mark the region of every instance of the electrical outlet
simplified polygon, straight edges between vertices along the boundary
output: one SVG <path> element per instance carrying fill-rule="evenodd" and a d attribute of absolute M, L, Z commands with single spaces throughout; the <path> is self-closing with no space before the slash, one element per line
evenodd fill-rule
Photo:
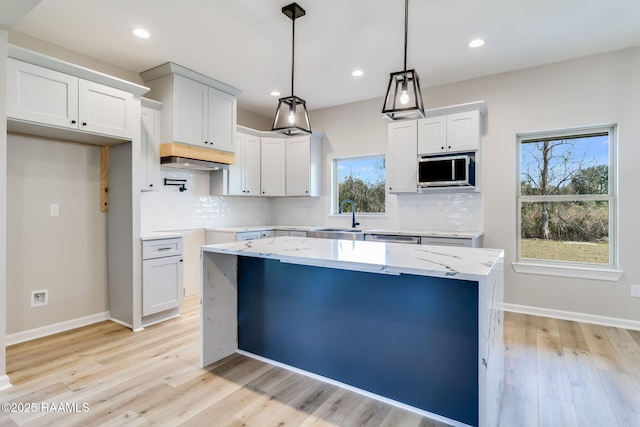
<path fill-rule="evenodd" d="M 640 298 L 640 285 L 631 285 L 630 288 L 630 293 L 631 297 L 636 297 Z"/>
<path fill-rule="evenodd" d="M 31 296 L 31 307 L 35 307 L 47 305 L 48 303 L 48 292 L 47 288 L 42 290 L 38 290 L 32 291 Z"/>
<path fill-rule="evenodd" d="M 51 204 L 50 207 L 50 216 L 53 217 L 58 217 L 59 215 L 59 205 L 57 204 Z"/>

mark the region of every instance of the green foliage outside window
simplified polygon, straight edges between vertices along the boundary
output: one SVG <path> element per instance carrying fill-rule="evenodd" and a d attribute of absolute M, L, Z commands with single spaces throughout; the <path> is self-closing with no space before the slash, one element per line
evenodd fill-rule
<path fill-rule="evenodd" d="M 346 199 L 351 199 L 356 203 L 356 213 L 385 213 L 385 163 L 383 155 L 375 157 L 366 157 L 342 159 L 335 160 L 335 164 L 337 180 L 337 188 L 335 192 L 336 200 L 336 214 L 340 202 Z M 343 212 L 351 212 L 351 204 L 345 204 Z"/>

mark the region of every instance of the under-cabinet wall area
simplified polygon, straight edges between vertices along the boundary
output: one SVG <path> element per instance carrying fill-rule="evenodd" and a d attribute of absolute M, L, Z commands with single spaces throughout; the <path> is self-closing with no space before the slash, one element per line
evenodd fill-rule
<path fill-rule="evenodd" d="M 9 134 L 7 150 L 7 262 L 7 325 L 7 335 L 14 334 L 88 316 L 105 315 L 108 310 L 107 297 L 107 214 L 100 211 L 100 147 L 20 135 Z M 47 304 L 32 307 L 32 292 L 47 290 Z"/>

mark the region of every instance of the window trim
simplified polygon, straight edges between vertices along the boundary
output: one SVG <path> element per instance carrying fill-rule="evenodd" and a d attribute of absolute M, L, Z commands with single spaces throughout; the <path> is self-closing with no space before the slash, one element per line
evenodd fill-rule
<path fill-rule="evenodd" d="M 375 159 L 382 158 L 385 162 L 385 183 L 386 181 L 386 157 L 387 157 L 385 153 L 374 153 L 372 154 L 360 155 L 337 157 L 333 157 L 331 160 L 332 175 L 331 173 L 331 207 L 330 216 L 337 217 L 351 216 L 351 212 L 345 213 L 338 213 L 339 204 L 338 195 L 338 161 L 343 160 L 352 160 L 356 159 L 360 160 Z M 385 212 L 355 212 L 359 216 L 367 216 L 379 218 L 387 216 L 387 193 L 385 190 Z"/>
<path fill-rule="evenodd" d="M 618 241 L 617 177 L 618 173 L 617 151 L 618 129 L 614 123 L 605 125 L 589 126 L 545 131 L 520 133 L 516 134 L 516 206 L 517 210 L 516 233 L 516 255 L 515 260 L 512 264 L 515 271 L 519 273 L 524 273 L 614 281 L 619 281 L 623 273 L 618 267 Z M 567 261 L 525 258 L 521 257 L 522 243 L 521 239 L 522 202 L 533 202 L 548 201 L 552 202 L 573 201 L 587 201 L 598 200 L 607 201 L 609 206 L 609 264 L 586 263 Z M 608 185 L 608 194 L 571 195 L 525 196 L 521 195 L 521 168 L 522 144 L 526 141 L 530 142 L 551 138 L 556 139 L 572 136 L 586 136 L 590 134 L 607 132 L 609 136 L 608 163 L 609 170 Z"/>

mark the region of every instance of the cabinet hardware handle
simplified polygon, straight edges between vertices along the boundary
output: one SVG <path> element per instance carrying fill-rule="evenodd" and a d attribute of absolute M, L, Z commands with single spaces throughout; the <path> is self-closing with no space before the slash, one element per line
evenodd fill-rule
<path fill-rule="evenodd" d="M 84 122 L 83 121 L 82 126 L 87 126 L 87 124 L 88 123 Z"/>
<path fill-rule="evenodd" d="M 150 187 L 153 187 L 153 184 L 149 184 Z"/>
<path fill-rule="evenodd" d="M 159 251 L 171 250 L 173 248 L 169 247 L 164 247 L 162 248 L 158 248 L 158 252 Z"/>
<path fill-rule="evenodd" d="M 183 262 L 183 259 L 180 259 L 180 262 Z"/>
<path fill-rule="evenodd" d="M 443 146 L 441 146 L 441 148 L 443 151 L 445 147 Z"/>
<path fill-rule="evenodd" d="M 71 120 L 71 124 L 76 124 L 76 120 Z"/>

